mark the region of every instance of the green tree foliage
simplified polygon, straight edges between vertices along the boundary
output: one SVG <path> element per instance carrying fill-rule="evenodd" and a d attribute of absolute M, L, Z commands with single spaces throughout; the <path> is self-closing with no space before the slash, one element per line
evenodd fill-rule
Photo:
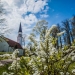
<path fill-rule="evenodd" d="M 41 21 L 38 21 L 33 29 L 34 32 L 37 36 L 37 34 L 40 35 L 40 39 L 42 42 L 45 38 L 46 31 L 48 26 L 46 25 L 49 23 L 44 20 L 39 20 Z"/>
<path fill-rule="evenodd" d="M 34 54 L 35 48 L 39 43 L 39 40 L 40 41 L 44 41 L 46 32 L 48 28 L 47 24 L 49 23 L 44 20 L 39 20 L 41 21 L 38 21 L 34 27 L 32 32 L 29 37 L 30 41 L 31 41 L 31 46 L 29 45 L 27 46 L 30 46 L 30 50 L 33 51 Z M 38 40 L 35 40 L 33 39 L 38 38 Z M 35 42 L 32 43 L 33 40 Z M 37 41 L 38 43 L 36 43 Z"/>
<path fill-rule="evenodd" d="M 18 52 L 18 50 L 15 50 L 12 55 L 13 59 L 13 61 L 11 65 L 8 69 L 9 71 L 8 73 L 6 72 L 3 73 L 3 75 L 75 75 L 75 66 L 74 68 L 75 60 L 75 48 L 74 46 L 70 46 L 69 49 L 64 50 L 64 48 L 59 50 L 58 50 L 53 46 L 52 41 L 53 38 L 50 34 L 53 32 L 51 31 L 57 27 L 56 25 L 53 25 L 51 28 L 46 31 L 45 38 L 44 40 L 39 42 L 39 45 L 37 41 L 35 41 L 37 40 L 33 38 L 33 37 L 32 35 L 30 41 L 31 39 L 33 43 L 36 44 L 35 47 L 35 51 L 32 55 L 32 51 L 30 50 L 28 50 L 28 55 L 26 56 L 21 57 L 18 61 L 17 58 L 17 56 L 16 56 Z M 61 33 L 57 33 L 57 36 L 61 36 L 64 32 L 59 32 Z"/>
<path fill-rule="evenodd" d="M 52 30 L 51 34 L 53 38 L 53 43 L 56 48 L 59 48 L 58 42 L 59 44 L 58 40 L 57 33 L 59 33 L 59 30 L 58 25 L 56 28 Z"/>
<path fill-rule="evenodd" d="M 72 65 L 74 62 L 74 58 L 73 60 L 74 54 L 72 57 L 72 55 L 74 52 L 74 47 L 70 47 L 69 49 L 65 50 L 64 49 L 58 50 L 53 46 L 52 41 L 53 38 L 50 34 L 53 32 L 51 31 L 57 27 L 58 26 L 53 26 L 48 30 L 47 31 L 45 35 L 45 40 L 44 41 L 40 41 L 40 44 L 38 45 L 36 45 L 35 50 L 35 54 L 32 55 L 28 57 L 21 57 L 24 58 L 20 61 L 25 61 L 21 64 L 25 66 L 24 70 L 25 68 L 29 70 L 30 71 L 23 70 L 21 71 L 24 73 L 23 71 L 24 71 L 28 72 L 24 74 L 32 75 L 66 75 L 71 74 L 69 75 L 74 75 L 74 69 Z M 35 42 L 38 43 L 34 38 L 32 42 L 35 43 Z M 57 35 L 63 35 L 59 33 L 58 33 Z M 29 55 L 32 53 L 31 50 Z"/>

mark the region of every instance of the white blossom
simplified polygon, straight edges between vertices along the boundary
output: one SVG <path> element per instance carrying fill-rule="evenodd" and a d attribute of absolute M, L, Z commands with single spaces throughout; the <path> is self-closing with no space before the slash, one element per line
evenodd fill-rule
<path fill-rule="evenodd" d="M 34 71 L 36 72 L 32 75 L 40 75 L 38 71 Z"/>
<path fill-rule="evenodd" d="M 56 25 L 52 25 L 52 26 L 46 33 L 45 38 L 48 38 L 50 34 L 54 28 L 58 28 L 57 27 Z"/>
<path fill-rule="evenodd" d="M 61 31 L 63 32 L 57 33 L 57 36 L 60 36 L 65 33 L 65 31 Z"/>
<path fill-rule="evenodd" d="M 13 53 L 12 55 L 12 59 L 15 59 L 19 52 L 19 50 L 17 48 Z"/>
<path fill-rule="evenodd" d="M 41 61 L 44 62 L 47 60 L 45 58 L 41 58 Z"/>
<path fill-rule="evenodd" d="M 74 70 L 73 68 L 72 73 L 75 74 L 75 69 Z"/>
<path fill-rule="evenodd" d="M 28 65 L 32 65 L 33 59 L 31 59 L 29 63 L 28 64 Z"/>
<path fill-rule="evenodd" d="M 37 42 L 33 36 L 31 34 L 29 38 L 35 45 L 36 46 L 37 46 Z"/>
<path fill-rule="evenodd" d="M 66 72 L 66 75 L 70 75 L 69 72 Z"/>
<path fill-rule="evenodd" d="M 6 57 L 10 58 L 11 56 L 11 54 L 2 54 L 4 55 L 0 55 L 1 58 L 6 58 Z"/>
<path fill-rule="evenodd" d="M 8 69 L 11 70 L 20 69 L 20 67 L 19 63 L 15 60 L 14 60 L 11 65 Z"/>
<path fill-rule="evenodd" d="M 75 56 L 72 56 L 72 61 L 75 61 Z"/>
<path fill-rule="evenodd" d="M 48 66 L 44 65 L 44 69 L 48 68 L 46 67 Z"/>
<path fill-rule="evenodd" d="M 60 72 L 60 75 L 64 75 L 64 72 Z"/>
<path fill-rule="evenodd" d="M 3 72 L 3 74 L 1 75 L 8 75 L 8 73 L 7 72 Z"/>
<path fill-rule="evenodd" d="M 7 72 L 3 72 L 3 74 L 1 75 L 14 75 L 14 73 L 10 73 L 8 74 Z"/>

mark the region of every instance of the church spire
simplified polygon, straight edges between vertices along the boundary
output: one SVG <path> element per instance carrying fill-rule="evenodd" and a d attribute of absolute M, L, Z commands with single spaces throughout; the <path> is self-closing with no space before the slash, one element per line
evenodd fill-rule
<path fill-rule="evenodd" d="M 17 32 L 22 32 L 21 22 L 20 21 L 19 31 Z"/>
<path fill-rule="evenodd" d="M 21 23 L 20 21 L 19 31 L 18 32 L 17 41 L 22 47 L 22 30 Z"/>

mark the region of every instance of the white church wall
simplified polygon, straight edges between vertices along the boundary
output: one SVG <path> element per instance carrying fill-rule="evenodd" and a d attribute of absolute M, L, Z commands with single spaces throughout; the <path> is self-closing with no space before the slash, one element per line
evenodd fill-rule
<path fill-rule="evenodd" d="M 23 49 L 18 49 L 19 51 L 19 55 L 22 56 L 23 54 Z"/>
<path fill-rule="evenodd" d="M 9 46 L 7 42 L 1 38 L 0 39 L 0 51 L 4 52 L 2 51 L 7 52 L 9 47 Z"/>
<path fill-rule="evenodd" d="M 3 39 L 0 37 L 0 52 L 13 52 L 15 50 L 14 47 L 10 47 L 8 43 Z M 23 50 L 22 49 L 18 49 L 19 51 L 19 55 L 22 56 L 23 54 Z"/>
<path fill-rule="evenodd" d="M 13 52 L 15 50 L 11 47 L 9 47 L 9 52 Z"/>

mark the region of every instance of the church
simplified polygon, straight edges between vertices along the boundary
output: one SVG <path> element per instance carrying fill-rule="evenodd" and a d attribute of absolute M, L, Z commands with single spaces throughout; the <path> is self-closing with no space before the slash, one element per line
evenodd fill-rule
<path fill-rule="evenodd" d="M 16 49 L 20 50 L 19 51 L 19 54 L 20 56 L 23 55 L 23 51 L 24 53 L 22 46 L 22 31 L 21 22 L 20 24 L 17 38 L 17 42 L 14 41 L 10 39 L 3 36 L 4 35 L 0 36 L 0 52 L 12 52 Z"/>

